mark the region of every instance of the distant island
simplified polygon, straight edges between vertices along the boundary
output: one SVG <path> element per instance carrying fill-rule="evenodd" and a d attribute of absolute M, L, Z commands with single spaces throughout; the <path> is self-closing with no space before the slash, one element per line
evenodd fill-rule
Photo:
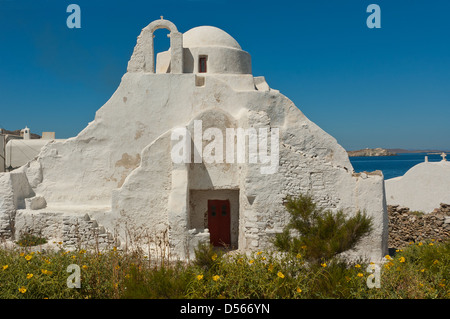
<path fill-rule="evenodd" d="M 348 153 L 349 157 L 364 156 L 396 156 L 397 154 L 387 149 L 380 148 L 376 148 L 372 149 L 367 148 L 365 149 L 352 151 L 348 151 Z"/>
<path fill-rule="evenodd" d="M 442 152 L 450 154 L 450 151 L 434 150 L 416 150 L 398 149 L 400 148 L 394 149 L 373 148 L 371 149 L 368 148 L 359 150 L 351 151 L 347 151 L 349 157 L 366 156 L 395 156 L 399 154 L 410 153 L 419 153 L 438 154 L 442 153 Z"/>
<path fill-rule="evenodd" d="M 393 152 L 397 154 L 404 153 L 442 153 L 442 152 L 446 153 L 450 153 L 450 151 L 438 150 L 433 149 L 421 150 L 417 150 L 399 149 L 387 149 L 391 152 Z"/>

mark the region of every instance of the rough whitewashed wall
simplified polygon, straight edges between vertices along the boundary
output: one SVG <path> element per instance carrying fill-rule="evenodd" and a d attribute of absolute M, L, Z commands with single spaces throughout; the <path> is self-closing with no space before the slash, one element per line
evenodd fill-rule
<path fill-rule="evenodd" d="M 343 209 L 350 214 L 360 209 L 375 217 L 375 230 L 354 252 L 380 259 L 387 250 L 387 217 L 382 174 L 354 174 L 346 152 L 335 139 L 312 122 L 287 98 L 276 90 L 272 90 L 261 77 L 255 79 L 249 74 L 238 75 L 152 74 L 132 66 L 145 64 L 145 57 L 141 56 L 146 40 L 140 36 L 127 72 L 112 97 L 96 112 L 95 119 L 76 137 L 63 141 L 53 141 L 45 146 L 36 160 L 22 169 L 32 188 L 32 192 L 46 200 L 47 208 L 42 208 L 41 213 L 57 213 L 61 210 L 75 212 L 81 216 L 91 212 L 100 223 L 111 228 L 118 222 L 121 227 L 134 224 L 149 232 L 161 232 L 168 228 L 172 247 L 179 252 L 185 251 L 187 245 L 208 239 L 206 232 L 194 232 L 189 229 L 189 196 L 198 168 L 172 163 L 170 153 L 173 143 L 170 139 L 170 132 L 177 127 L 188 127 L 193 120 L 201 118 L 209 125 L 230 125 L 234 127 L 279 129 L 279 168 L 274 174 L 262 174 L 258 164 L 241 164 L 229 174 L 224 171 L 226 164 L 205 166 L 215 187 L 239 189 L 239 229 L 238 244 L 241 249 L 260 249 L 268 247 L 270 237 L 281 230 L 288 218 L 283 206 L 284 196 L 310 192 L 320 206 L 333 209 Z M 0 216 L 4 229 L 19 208 L 13 198 L 35 195 L 24 195 L 22 183 L 13 183 L 10 175 L 2 175 L 0 179 Z"/>

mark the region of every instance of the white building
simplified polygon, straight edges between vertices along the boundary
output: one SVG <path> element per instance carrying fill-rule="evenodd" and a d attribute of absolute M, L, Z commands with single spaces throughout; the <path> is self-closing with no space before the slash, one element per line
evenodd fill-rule
<path fill-rule="evenodd" d="M 23 192 L 15 192 L 19 202 L 27 197 L 45 198 L 47 206 L 39 210 L 20 209 L 11 202 L 2 214 L 15 214 L 17 223 L 25 227 L 30 216 L 37 218 L 41 212 L 54 216 L 52 231 L 46 231 L 50 222 L 42 223 L 41 232 L 68 240 L 62 220 L 67 216 L 84 216 L 88 213 L 109 230 L 117 229 L 123 244 L 127 237 L 125 228 L 133 226 L 140 234 L 156 234 L 168 232 L 171 251 L 181 257 L 186 257 L 200 240 L 243 250 L 263 249 L 270 246 L 270 237 L 282 230 L 289 217 L 282 204 L 286 196 L 309 192 L 320 206 L 335 210 L 342 209 L 351 214 L 361 209 L 373 217 L 375 229 L 355 250 L 355 254 L 378 260 L 387 253 L 387 216 L 382 173 L 355 174 L 346 152 L 335 139 L 312 122 L 286 97 L 277 90 L 271 89 L 263 77 L 253 77 L 250 55 L 225 31 L 209 26 L 196 27 L 182 34 L 171 21 L 161 19 L 151 23 L 142 30 L 128 65 L 128 69 L 115 93 L 97 112 L 94 120 L 77 136 L 64 141 L 55 141 L 44 146 L 37 159 L 16 171 L 31 180 L 29 188 L 22 184 Z M 168 28 L 171 45 L 169 51 L 158 54 L 156 65 L 153 47 L 153 32 L 160 28 Z M 244 144 L 237 132 L 249 133 L 245 154 L 238 154 Z M 10 177 L 3 176 L 3 192 L 14 187 Z"/>
<path fill-rule="evenodd" d="M 427 156 L 425 162 L 416 165 L 410 169 L 402 176 L 385 180 L 386 190 L 386 194 L 387 204 L 392 205 L 399 205 L 407 207 L 414 211 L 420 211 L 426 213 L 432 212 L 435 208 L 439 208 L 440 203 L 450 203 L 450 163 L 446 159 L 446 154 L 442 153 L 442 161 L 438 162 L 428 162 Z"/>
<path fill-rule="evenodd" d="M 51 141 L 55 140 L 55 132 L 43 132 L 42 138 L 31 138 L 30 128 L 26 127 L 21 130 L 21 135 L 1 134 L 0 139 L 0 172 L 9 171 L 15 169 L 24 165 L 35 158 L 39 153 L 44 145 Z"/>

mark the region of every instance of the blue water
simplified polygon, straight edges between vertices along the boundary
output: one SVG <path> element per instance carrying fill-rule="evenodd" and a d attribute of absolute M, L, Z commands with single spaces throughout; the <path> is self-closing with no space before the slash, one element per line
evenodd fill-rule
<path fill-rule="evenodd" d="M 369 172 L 377 170 L 382 170 L 385 179 L 388 179 L 404 175 L 409 169 L 418 164 L 424 162 L 426 154 L 428 157 L 429 162 L 437 162 L 442 160 L 442 157 L 438 154 L 416 153 L 406 153 L 395 156 L 364 157 L 350 157 L 350 160 L 356 173 L 365 171 Z"/>

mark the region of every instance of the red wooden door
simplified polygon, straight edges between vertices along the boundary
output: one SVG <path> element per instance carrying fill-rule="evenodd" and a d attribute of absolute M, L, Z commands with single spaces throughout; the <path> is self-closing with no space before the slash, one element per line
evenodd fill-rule
<path fill-rule="evenodd" d="M 208 226 L 210 234 L 210 241 L 213 246 L 220 246 L 229 245 L 231 244 L 230 235 L 230 204 L 229 200 L 208 200 Z"/>

